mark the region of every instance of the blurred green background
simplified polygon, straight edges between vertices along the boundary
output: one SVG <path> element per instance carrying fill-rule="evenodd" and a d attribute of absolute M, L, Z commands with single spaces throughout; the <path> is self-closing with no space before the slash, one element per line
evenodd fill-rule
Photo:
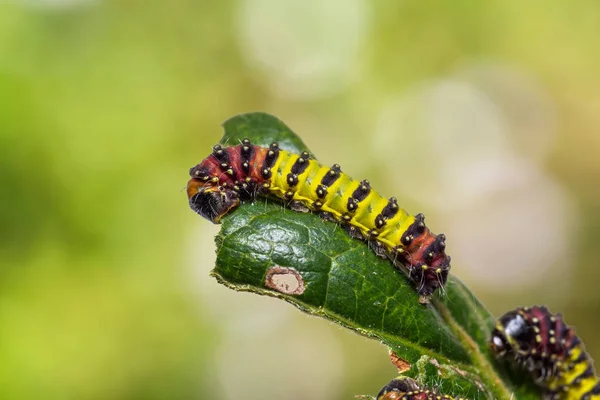
<path fill-rule="evenodd" d="M 409 212 L 424 212 L 433 231 L 447 233 L 454 273 L 467 283 L 495 315 L 524 304 L 546 304 L 577 328 L 592 356 L 600 360 L 600 272 L 598 268 L 600 229 L 600 4 L 596 1 L 404 1 L 333 0 L 328 2 L 259 0 L 217 1 L 3 0 L 0 4 L 0 275 L 0 399 L 349 399 L 355 394 L 373 394 L 396 374 L 383 347 L 324 321 L 308 317 L 278 300 L 226 290 L 207 275 L 214 262 L 213 237 L 219 229 L 189 211 L 184 190 L 189 168 L 204 158 L 221 134 L 220 123 L 236 113 L 259 110 L 275 114 L 295 130 L 324 164 L 340 163 L 355 178 L 367 177 L 385 195 L 395 195 Z"/>

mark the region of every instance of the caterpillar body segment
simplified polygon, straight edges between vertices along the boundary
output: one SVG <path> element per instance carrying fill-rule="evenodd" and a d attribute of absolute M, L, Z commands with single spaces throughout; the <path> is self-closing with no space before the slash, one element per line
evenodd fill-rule
<path fill-rule="evenodd" d="M 377 396 L 376 400 L 466 400 L 460 397 L 454 397 L 437 393 L 429 389 L 420 387 L 417 382 L 409 378 L 404 377 L 400 377 L 393 380 L 383 387 Z"/>
<path fill-rule="evenodd" d="M 575 333 L 574 329 L 566 324 L 560 314 L 552 314 L 545 306 L 534 306 L 527 308 L 518 308 L 505 314 L 498 320 L 490 341 L 490 346 L 497 357 L 502 359 L 511 358 L 530 372 L 538 385 L 544 388 L 544 399 L 563 400 L 600 400 L 600 381 L 595 372 L 593 365 L 593 361 L 586 352 L 583 344 Z"/>
<path fill-rule="evenodd" d="M 253 145 L 245 138 L 240 145 L 225 147 L 215 145 L 211 154 L 190 170 L 191 179 L 186 186 L 190 207 L 196 212 L 214 223 L 219 223 L 221 217 L 237 206 L 243 200 L 253 199 L 257 196 L 274 196 L 285 200 L 287 205 L 294 210 L 315 212 L 330 220 L 340 223 L 353 237 L 370 240 L 377 254 L 388 256 L 395 266 L 405 272 L 421 296 L 421 302 L 426 303 L 437 287 L 444 287 L 450 268 L 450 257 L 445 254 L 445 235 L 434 235 L 425 225 L 423 215 L 412 216 L 399 207 L 395 198 L 384 198 L 375 191 L 367 180 L 358 181 L 343 173 L 339 165 L 325 166 L 310 158 L 307 152 L 297 154 L 280 149 L 277 143 L 272 143 L 268 148 Z"/>

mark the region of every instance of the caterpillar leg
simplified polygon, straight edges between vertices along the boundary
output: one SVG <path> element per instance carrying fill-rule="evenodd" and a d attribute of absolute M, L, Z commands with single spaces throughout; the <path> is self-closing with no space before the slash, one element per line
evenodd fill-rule
<path fill-rule="evenodd" d="M 410 280 L 414 285 L 420 297 L 419 302 L 423 304 L 428 304 L 432 295 L 437 288 L 442 288 L 447 280 L 449 268 L 433 268 L 426 264 L 422 264 L 404 266 Z M 396 267 L 399 263 L 395 263 Z"/>
<path fill-rule="evenodd" d="M 319 216 L 326 221 L 337 223 L 338 222 L 333 215 L 333 214 L 330 213 L 325 211 L 323 211 L 319 213 Z"/>
<path fill-rule="evenodd" d="M 289 203 L 289 207 L 293 210 L 299 212 L 307 213 L 310 212 L 310 209 L 301 202 L 299 201 L 292 201 Z"/>
<path fill-rule="evenodd" d="M 389 258 L 388 253 L 384 245 L 377 241 L 373 240 L 369 240 L 368 243 L 369 247 L 374 251 L 377 256 L 385 259 Z M 353 226 L 348 224 L 342 223 L 341 225 L 346 232 L 353 238 L 363 240 L 368 240 L 359 229 Z"/>
<path fill-rule="evenodd" d="M 351 225 L 343 224 L 342 226 L 347 233 L 353 238 L 357 239 L 364 240 L 364 237 L 359 229 Z"/>
<path fill-rule="evenodd" d="M 374 241 L 369 241 L 369 245 L 378 257 L 385 258 L 389 258 L 388 253 L 386 249 L 380 242 Z"/>

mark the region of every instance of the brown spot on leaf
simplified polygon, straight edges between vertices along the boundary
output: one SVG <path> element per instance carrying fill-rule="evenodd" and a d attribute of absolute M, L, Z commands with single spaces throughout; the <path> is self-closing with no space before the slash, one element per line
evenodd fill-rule
<path fill-rule="evenodd" d="M 304 293 L 305 289 L 303 278 L 295 269 L 287 267 L 275 266 L 268 269 L 265 279 L 265 286 L 285 294 L 300 295 Z"/>
<path fill-rule="evenodd" d="M 406 360 L 405 360 L 400 357 L 394 352 L 390 350 L 389 356 L 392 363 L 398 370 L 398 373 L 402 374 L 403 373 L 411 369 L 411 364 Z"/>

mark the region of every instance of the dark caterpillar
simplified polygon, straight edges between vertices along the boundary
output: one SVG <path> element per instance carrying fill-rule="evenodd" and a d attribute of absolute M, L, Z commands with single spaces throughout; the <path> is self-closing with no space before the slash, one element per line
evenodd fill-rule
<path fill-rule="evenodd" d="M 253 145 L 245 138 L 240 145 L 226 147 L 214 145 L 212 154 L 190 170 L 191 179 L 187 186 L 190 207 L 196 212 L 214 223 L 219 223 L 221 217 L 238 205 L 242 199 L 253 199 L 258 195 L 271 195 L 285 200 L 291 209 L 306 212 L 311 211 L 319 213 L 325 218 L 340 223 L 352 236 L 373 241 L 373 247 L 378 255 L 390 258 L 396 267 L 402 269 L 416 286 L 421 302 L 426 303 L 434 291 L 445 284 L 450 268 L 450 257 L 445 254 L 445 235 L 433 235 L 425 225 L 423 215 L 412 216 L 399 207 L 395 198 L 385 199 L 372 189 L 367 180 L 357 181 L 342 172 L 340 166 L 335 163 L 330 169 L 310 158 L 307 152 L 296 154 L 280 149 L 276 142 L 265 148 Z"/>
<path fill-rule="evenodd" d="M 595 399 L 600 399 L 600 382 L 593 369 L 593 361 L 585 351 L 584 345 L 577 336 L 573 328 L 568 326 L 563 320 L 561 314 L 552 314 L 545 306 L 534 306 L 530 308 L 519 308 L 504 315 L 498 320 L 490 341 L 492 351 L 500 358 L 512 358 L 531 372 L 537 384 L 544 388 L 544 399 L 584 400 Z"/>
<path fill-rule="evenodd" d="M 419 387 L 416 381 L 409 378 L 396 378 L 382 388 L 377 396 L 377 400 L 465 400 L 460 397 L 453 397 L 446 395 L 440 395 L 433 391 Z"/>

